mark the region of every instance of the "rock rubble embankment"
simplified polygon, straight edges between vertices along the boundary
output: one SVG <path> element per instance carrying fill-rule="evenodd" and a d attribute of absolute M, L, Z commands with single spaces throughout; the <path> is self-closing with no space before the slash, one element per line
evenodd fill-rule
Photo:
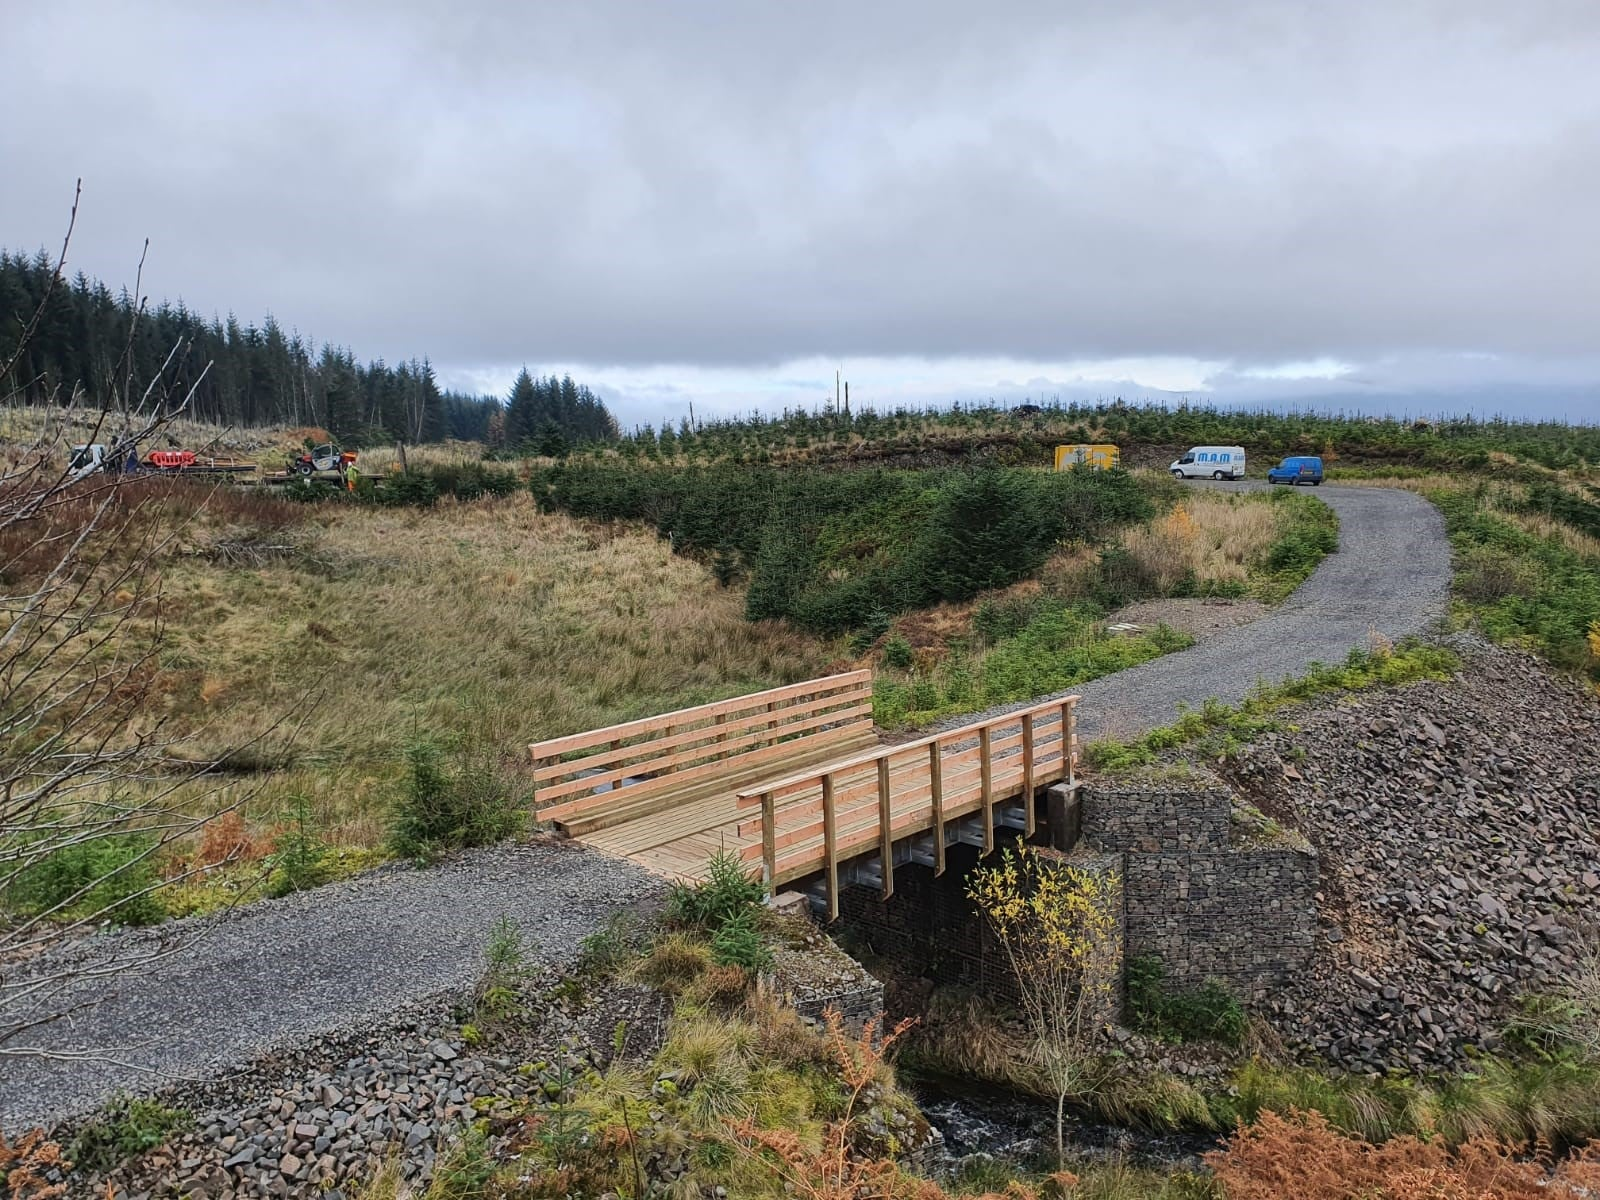
<path fill-rule="evenodd" d="M 1264 811 L 1306 833 L 1322 857 L 1322 922 L 1312 974 L 1268 1004 L 1273 1020 L 1294 1043 L 1354 1069 L 1458 1067 L 1474 1050 L 1494 1050 L 1521 997 L 1548 993 L 1569 978 L 1583 941 L 1600 922 L 1600 704 L 1577 685 L 1557 677 L 1532 656 L 1463 636 L 1452 640 L 1464 659 L 1458 678 L 1333 699 L 1290 716 L 1294 728 L 1262 737 L 1231 769 L 1234 784 Z"/>

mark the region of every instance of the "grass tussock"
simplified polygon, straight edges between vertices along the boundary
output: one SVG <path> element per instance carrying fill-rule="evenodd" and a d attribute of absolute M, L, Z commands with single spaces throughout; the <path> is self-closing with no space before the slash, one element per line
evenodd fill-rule
<path fill-rule="evenodd" d="M 316 427 L 276 426 L 251 426 L 205 421 L 182 415 L 163 424 L 159 445 L 140 448 L 146 450 L 183 448 L 218 457 L 233 456 L 258 458 L 300 447 L 307 439 L 317 443 L 330 441 L 327 431 Z M 32 444 L 43 435 L 53 431 L 61 445 L 81 444 L 92 440 L 109 444 L 124 430 L 103 421 L 99 406 L 64 407 L 57 404 L 10 404 L 0 406 L 0 444 L 24 447 Z"/>
<path fill-rule="evenodd" d="M 1198 489 L 1186 494 L 1172 509 L 1147 525 L 1129 532 L 1123 539 L 1123 547 L 1159 595 L 1171 595 L 1187 581 L 1202 581 L 1222 590 L 1236 588 L 1239 595 L 1248 590 L 1252 565 L 1263 559 L 1278 533 L 1278 514 L 1268 497 L 1255 494 L 1236 494 Z"/>

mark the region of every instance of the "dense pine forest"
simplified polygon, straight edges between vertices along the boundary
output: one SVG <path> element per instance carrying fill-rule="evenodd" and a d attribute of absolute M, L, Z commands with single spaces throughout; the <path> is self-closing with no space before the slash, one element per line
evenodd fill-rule
<path fill-rule="evenodd" d="M 233 315 L 208 320 L 177 302 L 139 310 L 126 288 L 117 292 L 81 273 L 50 288 L 56 265 L 44 251 L 31 256 L 0 251 L 0 365 L 11 359 L 33 314 L 45 303 L 38 325 L 9 377 L 0 380 L 0 393 L 33 403 L 66 402 L 80 390 L 92 405 L 117 391 L 125 378 L 144 383 L 160 375 L 177 392 L 195 389 L 190 414 L 197 419 L 241 426 L 279 425 L 322 426 L 348 446 L 400 440 L 417 443 L 449 438 L 482 441 L 491 446 L 558 454 L 572 445 L 614 439 L 618 427 L 601 399 L 569 377 L 534 378 L 524 369 L 509 397 L 473 396 L 441 390 L 426 357 L 391 365 L 379 360 L 362 364 L 348 348 L 316 344 L 268 315 L 260 325 L 243 324 Z"/>

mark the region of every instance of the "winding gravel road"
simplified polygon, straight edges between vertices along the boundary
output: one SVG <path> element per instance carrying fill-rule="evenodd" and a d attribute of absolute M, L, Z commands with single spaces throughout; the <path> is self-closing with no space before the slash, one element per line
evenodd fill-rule
<path fill-rule="evenodd" d="M 115 956 L 147 953 L 166 939 L 205 932 L 193 946 L 131 974 L 85 984 L 72 999 L 89 1003 L 69 1019 L 35 1032 L 35 1040 L 71 1060 L 0 1057 L 0 1130 L 14 1130 L 84 1112 L 119 1090 L 141 1091 L 222 1071 L 309 1036 L 381 1024 L 394 1009 L 472 984 L 481 970 L 483 948 L 497 919 L 510 915 L 550 961 L 564 959 L 618 907 L 654 897 L 664 885 L 639 867 L 580 848 L 541 844 L 480 850 L 429 870 L 388 869 L 279 900 L 254 903 L 202 928 L 193 922 L 96 938 L 65 952 L 103 965 Z M 1324 487 L 1318 493 L 1341 517 L 1340 547 L 1285 604 L 1257 622 L 1221 633 L 1188 650 L 1079 687 L 1083 736 L 1126 736 L 1170 722 L 1183 702 L 1195 706 L 1212 696 L 1236 702 L 1257 682 L 1303 673 L 1311 661 L 1335 662 L 1376 632 L 1391 639 L 1421 631 L 1444 611 L 1450 576 L 1449 550 L 1438 514 L 1422 497 L 1394 490 Z"/>
<path fill-rule="evenodd" d="M 83 985 L 69 999 L 90 1004 L 68 1018 L 17 1040 L 79 1059 L 0 1058 L 0 1131 L 13 1132 L 88 1111 L 118 1091 L 150 1091 L 176 1080 L 211 1076 L 315 1035 L 384 1025 L 397 1009 L 475 984 L 490 934 L 502 916 L 515 920 L 530 947 L 551 964 L 571 959 L 583 937 L 600 927 L 614 910 L 660 894 L 664 882 L 628 862 L 611 859 L 575 846 L 544 843 L 475 850 L 432 869 L 390 868 L 294 895 L 250 904 L 207 924 L 186 920 L 150 930 L 99 936 L 69 949 L 69 956 L 95 964 L 143 957 L 149 964 L 137 972 Z M 180 952 L 151 963 L 148 956 L 165 942 L 184 943 Z"/>
<path fill-rule="evenodd" d="M 1272 682 L 1303 674 L 1313 661 L 1332 664 L 1344 659 L 1352 648 L 1369 646 L 1374 633 L 1393 640 L 1425 630 L 1445 613 L 1451 577 L 1450 550 L 1439 512 L 1420 495 L 1392 489 L 1322 486 L 1315 495 L 1335 509 L 1340 521 L 1339 547 L 1285 603 L 1257 621 L 1222 632 L 1184 651 L 1060 692 L 1083 696 L 1078 710 L 1080 735 L 1085 741 L 1101 737 L 1126 738 L 1173 722 L 1183 706 L 1196 707 L 1212 696 L 1231 703 L 1241 700 L 1260 679 Z M 956 718 L 942 724 L 949 728 L 1037 703 L 1029 701 Z M 1237 489 L 1242 485 L 1194 482 L 1186 486 Z"/>

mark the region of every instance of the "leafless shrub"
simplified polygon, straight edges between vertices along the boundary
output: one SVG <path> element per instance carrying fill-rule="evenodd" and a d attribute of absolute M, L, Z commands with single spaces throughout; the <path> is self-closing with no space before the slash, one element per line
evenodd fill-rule
<path fill-rule="evenodd" d="M 78 471 L 70 460 L 68 438 L 83 435 L 112 447 L 114 463 L 149 441 L 185 410 L 193 394 L 168 391 L 163 372 L 143 387 L 135 387 L 126 346 L 121 358 L 122 383 L 93 410 L 79 391 L 59 401 L 59 418 L 43 422 L 31 445 L 11 447 L 0 461 L 0 1056 L 50 1053 L 30 1035 L 84 1001 L 79 984 L 137 963 L 38 958 L 40 951 L 64 935 L 127 912 L 173 882 L 152 869 L 175 841 L 189 837 L 231 804 L 219 806 L 202 776 L 218 764 L 213 760 L 174 774 L 159 705 L 163 635 L 159 564 L 213 492 L 184 481 Z M 0 368 L 0 402 L 13 403 L 21 388 L 12 373 L 39 318 L 34 316 L 16 352 Z M 71 238 L 71 221 L 56 269 L 59 277 Z M 170 944 L 146 953 L 144 961 L 177 948 Z M 129 848 L 115 856 L 95 853 L 114 845 Z M 35 887 L 41 873 L 50 873 L 52 888 Z M 68 860 L 81 865 L 77 874 L 59 869 Z M 31 889 L 34 903 L 12 903 Z M 188 349 L 179 344 L 169 363 Z"/>

